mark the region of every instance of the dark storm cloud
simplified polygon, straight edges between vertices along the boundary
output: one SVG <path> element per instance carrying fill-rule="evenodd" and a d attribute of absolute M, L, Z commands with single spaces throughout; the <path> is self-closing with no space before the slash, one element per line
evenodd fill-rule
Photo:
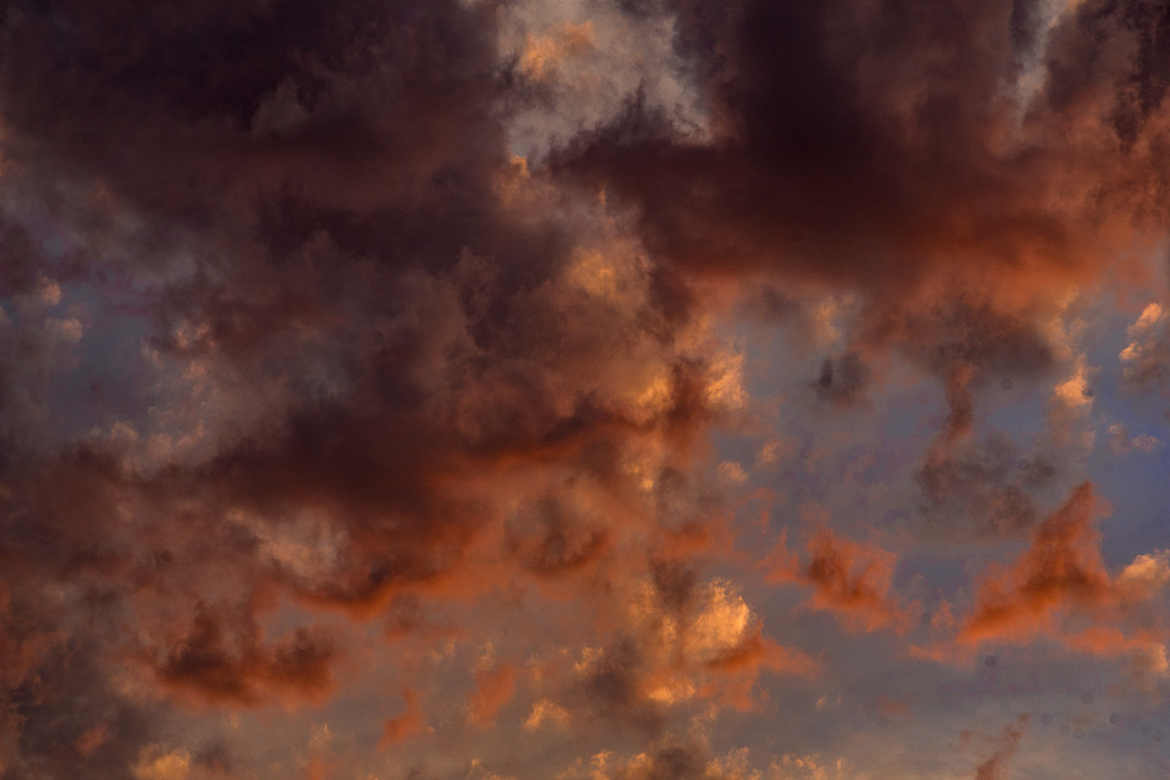
<path fill-rule="evenodd" d="M 106 555 L 97 549 L 88 561 L 78 560 L 81 550 L 57 551 L 51 531 L 40 539 L 17 535 L 10 519 L 4 526 L 4 543 L 0 548 L 0 678 L 0 776 L 17 779 L 68 775 L 83 766 L 93 778 L 122 778 L 141 750 L 153 740 L 165 718 L 148 704 L 128 698 L 110 676 L 111 649 L 119 642 L 117 593 L 88 577 Z M 74 593 L 47 594 L 41 585 L 54 579 L 58 565 L 64 567 L 74 579 Z"/>
<path fill-rule="evenodd" d="M 408 608 L 419 593 L 483 593 L 518 580 L 576 582 L 612 563 L 598 600 L 631 591 L 623 563 L 651 561 L 645 622 L 620 626 L 565 693 L 572 709 L 657 734 L 677 699 L 750 705 L 759 669 L 811 675 L 817 663 L 764 637 L 761 621 L 724 582 L 701 586 L 684 552 L 704 545 L 719 502 L 690 470 L 703 433 L 727 411 L 727 384 L 699 326 L 718 307 L 701 285 L 764 279 L 805 291 L 859 293 L 859 316 L 813 390 L 834 403 L 859 400 L 891 349 L 945 384 L 950 412 L 923 475 L 933 495 L 964 492 L 952 458 L 973 428 L 978 392 L 995 376 L 1045 377 L 1055 360 L 1037 325 L 1070 283 L 1092 278 L 1111 249 L 1140 243 L 1165 211 L 1163 71 L 1156 58 L 1165 22 L 1144 5 L 1086 3 L 1045 34 L 1036 3 L 969 4 L 704 2 L 624 4 L 628 12 L 676 14 L 674 48 L 711 117 L 710 137 L 684 133 L 635 95 L 622 117 L 566 143 L 550 162 L 512 160 L 507 113 L 534 97 L 498 49 L 498 2 L 383 3 L 376 0 L 111 3 L 13 1 L 0 21 L 0 196 L 0 364 L 0 596 L 5 773 L 124 777 L 153 737 L 148 708 L 112 684 L 123 664 L 148 673 L 144 696 L 230 708 L 320 701 L 348 649 L 311 626 L 270 633 L 265 619 L 281 600 L 367 618 L 395 603 L 391 633 L 432 624 Z M 815 603 L 877 627 L 902 619 L 888 592 L 893 560 L 826 535 L 785 578 L 812 587 Z M 128 345 L 165 379 L 113 378 L 109 393 L 143 401 L 132 413 L 94 393 L 92 419 L 74 420 L 54 387 L 97 387 L 93 366 Z M 466 714 L 485 729 L 513 702 L 519 674 L 504 663 L 478 677 Z M 1049 63 L 1050 81 L 1027 107 L 1005 96 L 1034 56 Z M 699 774 L 702 761 L 686 749 L 655 753 L 651 777 Z M 389 743 L 425 729 L 413 692 L 382 734 Z M 124 317 L 138 329 L 121 342 L 88 342 L 115 331 Z M 197 766 L 227 773 L 229 761 L 211 752 Z M 633 205 L 637 236 L 615 214 Z M 988 595 L 1032 597 L 1025 586 Z"/>
<path fill-rule="evenodd" d="M 262 618 L 280 596 L 365 617 L 418 589 L 475 590 L 499 583 L 465 572 L 467 550 L 487 529 L 508 525 L 501 546 L 510 562 L 542 579 L 566 577 L 596 561 L 614 545 L 613 520 L 598 508 L 579 510 L 548 499 L 549 484 L 563 484 L 565 472 L 612 502 L 608 512 L 637 493 L 620 463 L 626 443 L 665 437 L 680 468 L 696 432 L 717 416 L 709 391 L 711 364 L 672 347 L 678 322 L 672 282 L 625 259 L 590 229 L 601 221 L 574 198 L 512 162 L 503 125 L 514 65 L 499 59 L 496 5 L 345 3 L 7 4 L 0 29 L 0 185 L 6 194 L 3 295 L 29 294 L 50 282 L 83 286 L 98 301 L 87 324 L 101 331 L 108 316 L 136 317 L 146 330 L 139 345 L 170 382 L 150 389 L 150 410 L 123 422 L 98 401 L 97 417 L 64 448 L 47 450 L 25 408 L 4 402 L 0 549 L 13 604 L 64 589 L 71 601 L 44 617 L 46 639 L 17 648 L 30 669 L 55 652 L 79 613 L 75 602 L 100 595 L 126 639 L 101 638 L 94 675 L 111 674 L 118 662 L 147 671 L 161 694 L 223 707 L 317 700 L 331 689 L 334 662 L 346 653 L 306 627 L 286 636 L 265 636 Z M 583 251 L 626 263 L 631 270 L 611 295 L 579 271 Z M 16 349 L 0 355 L 0 398 L 39 395 Z M 20 336 L 46 362 L 54 355 L 28 334 L 58 326 L 40 313 L 22 314 Z M 489 723 L 512 689 L 499 681 L 475 708 L 475 719 Z M 531 514 L 511 512 L 512 500 L 531 491 Z M 18 739 L 15 761 L 33 761 L 35 750 Z M 25 684 L 23 675 L 6 681 L 6 701 Z M 68 324 L 82 351 L 87 325 Z M 541 483 L 545 470 L 558 469 L 562 482 Z M 197 455 L 184 454 L 181 442 L 201 441 Z"/>
<path fill-rule="evenodd" d="M 21 225 L 0 216 L 0 246 L 4 246 L 4 261 L 0 268 L 0 295 L 7 296 L 30 291 L 35 288 L 39 280 L 38 273 L 43 262 L 43 258 L 28 230 Z"/>
<path fill-rule="evenodd" d="M 181 3 L 161 3 L 144 12 L 126 2 L 94 9 L 80 3 L 50 6 L 32 3 L 9 4 L 5 18 L 3 68 L 6 139 L 12 164 L 57 164 L 62 172 L 85 172 L 141 208 L 219 230 L 257 217 L 243 200 L 262 194 L 310 193 L 320 220 L 332 204 L 337 218 L 357 202 L 411 202 L 419 195 L 440 196 L 431 177 L 446 167 L 449 176 L 481 177 L 491 155 L 500 153 L 490 106 L 495 80 L 490 8 L 475 13 L 454 3 L 389 7 L 359 1 L 327 6 L 314 3 L 210 3 L 195 9 Z M 472 151 L 457 141 L 456 131 L 476 131 L 485 144 Z M 403 121 L 402 110 L 409 106 L 412 122 Z M 374 184 L 391 171 L 393 182 Z M 448 179 L 448 195 L 460 192 Z"/>
<path fill-rule="evenodd" d="M 14 779 L 68 776 L 83 767 L 86 775 L 100 780 L 126 777 L 127 770 L 137 759 L 139 750 L 149 744 L 158 731 L 158 716 L 147 707 L 130 701 L 112 689 L 100 659 L 102 644 L 77 636 L 46 651 L 16 686 L 7 688 L 1 700 L 0 727 L 8 736 L 0 742 L 0 776 Z M 14 659 L 2 658 L 6 666 Z"/>
<path fill-rule="evenodd" d="M 716 276 L 780 277 L 788 285 L 861 293 L 866 304 L 849 337 L 856 355 L 895 348 L 936 374 L 946 386 L 951 412 L 937 445 L 944 449 L 965 437 L 974 421 L 976 390 L 991 377 L 1039 377 L 1053 364 L 1048 342 L 1037 322 L 1053 311 L 1070 284 L 1092 280 L 1126 249 L 1157 241 L 1164 218 L 1167 177 L 1164 90 L 1149 51 L 1164 32 L 1160 14 L 1144 3 L 1083 3 L 1056 19 L 1037 2 L 941 3 L 922 8 L 898 2 L 771 3 L 748 0 L 726 4 L 683 0 L 658 4 L 678 14 L 675 48 L 687 60 L 713 115 L 709 136 L 682 128 L 636 99 L 622 117 L 570 142 L 552 157 L 555 168 L 632 207 L 646 242 L 682 287 Z M 865 378 L 859 364 L 829 362 L 815 385 L 821 396 L 839 400 L 855 397 Z M 1037 67 L 1048 73 L 1046 83 L 1028 74 Z"/>
<path fill-rule="evenodd" d="M 1075 139 L 1057 137 L 1071 124 L 1109 116 L 1115 105 L 1081 104 L 1095 88 L 1144 77 L 1131 60 L 1106 60 L 1104 33 L 1118 27 L 1119 8 L 1087 3 L 1060 23 L 1047 56 L 1062 65 L 1075 52 L 1083 56 L 1076 72 L 1061 72 L 1023 115 L 1011 116 L 1014 100 L 1005 95 L 1020 70 L 1009 32 L 1033 28 L 1039 3 L 936 4 L 925 10 L 894 2 L 862 4 L 846 1 L 808 5 L 749 1 L 718 5 L 682 0 L 664 5 L 679 13 L 676 47 L 688 57 L 715 113 L 714 140 L 677 136 L 663 118 L 647 114 L 636 101 L 623 118 L 567 149 L 558 161 L 569 170 L 611 186 L 638 204 L 648 240 L 685 270 L 723 273 L 736 268 L 778 268 L 838 285 L 906 292 L 943 265 L 967 281 L 977 262 L 980 274 L 1051 272 L 1092 259 L 1079 243 L 1116 216 L 1107 209 L 1133 206 L 1123 175 L 1142 175 L 1157 183 L 1160 172 L 1140 172 L 1118 144 L 1080 148 Z M 1011 132 L 1015 122 L 1037 139 L 998 149 L 995 132 Z M 1068 174 L 1087 189 L 1068 193 L 1069 201 L 1056 202 L 1050 188 Z M 1122 170 L 1108 179 L 1089 151 L 1109 153 Z"/>

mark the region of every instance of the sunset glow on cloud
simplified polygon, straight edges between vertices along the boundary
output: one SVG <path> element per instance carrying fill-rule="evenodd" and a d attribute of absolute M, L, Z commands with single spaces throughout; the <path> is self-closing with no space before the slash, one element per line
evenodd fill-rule
<path fill-rule="evenodd" d="M 0 780 L 288 778 L 846 780 L 1170 777 L 1170 97 L 1170 5 L 1156 0 L 946 0 L 916 4 L 886 0 L 251 0 L 154 3 L 10 0 L 0 8 Z"/>

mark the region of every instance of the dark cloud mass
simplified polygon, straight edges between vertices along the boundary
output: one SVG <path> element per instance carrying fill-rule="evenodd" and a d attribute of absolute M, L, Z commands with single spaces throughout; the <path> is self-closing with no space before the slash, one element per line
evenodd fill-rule
<path fill-rule="evenodd" d="M 1148 51 L 1148 27 L 1133 20 L 1151 13 L 1143 4 L 1080 3 L 1047 30 L 1035 30 L 1045 12 L 1040 2 L 936 3 L 925 9 L 901 3 L 845 2 L 810 4 L 757 2 L 668 4 L 678 15 L 677 42 L 709 100 L 713 123 L 708 137 L 687 132 L 635 99 L 621 117 L 570 144 L 554 158 L 557 168 L 625 199 L 636 209 L 641 234 L 674 275 L 689 281 L 730 274 L 779 275 L 789 283 L 858 291 L 869 301 L 854 339 L 857 349 L 896 345 L 954 385 L 949 437 L 967 428 L 965 372 L 1031 376 L 1045 369 L 1048 350 L 1033 318 L 1054 306 L 1068 285 L 1090 281 L 1129 249 L 1156 241 L 1165 217 L 1165 172 L 1157 151 L 1166 143 L 1157 79 L 1131 50 Z M 821 372 L 817 391 L 832 398 L 848 398 L 863 375 L 849 357 Z M 1046 69 L 1047 79 L 1028 92 L 1027 62 Z M 1147 95 L 1136 114 L 1131 95 Z M 1047 48 L 1033 48 L 1042 31 Z"/>
<path fill-rule="evenodd" d="M 1027 33 L 1042 5 L 1037 3 L 935 4 L 924 10 L 901 4 L 739 2 L 720 7 L 679 1 L 677 45 L 688 55 L 698 81 L 707 89 L 715 118 L 711 140 L 675 135 L 667 123 L 635 101 L 618 121 L 581 141 L 562 162 L 572 170 L 603 179 L 638 202 L 648 236 L 683 267 L 694 271 L 778 266 L 836 284 L 914 289 L 942 265 L 966 282 L 1070 272 L 1096 256 L 1081 244 L 1089 235 L 1105 239 L 1116 222 L 1137 229 L 1147 208 L 1159 204 L 1161 172 L 1145 165 L 1134 142 L 1123 143 L 1114 118 L 1128 96 L 1110 88 L 1151 79 L 1134 61 L 1115 52 L 1145 36 L 1145 27 L 1127 25 L 1121 5 L 1084 3 L 1047 34 L 1053 43 L 1046 52 L 1027 52 L 1006 33 L 1013 26 Z M 1044 89 L 1027 103 L 1004 88 L 1021 77 L 1022 58 L 1046 56 L 1052 72 Z M 1134 131 L 1158 144 L 1157 99 Z M 1139 193 L 1128 186 L 1136 174 L 1149 182 Z M 1066 131 L 1080 123 L 1088 125 L 1083 137 Z"/>
<path fill-rule="evenodd" d="M 1016 637 L 1068 605 L 1092 614 L 1087 626 L 1050 622 L 1063 646 L 1097 655 L 1140 654 L 1149 675 L 1164 667 L 1163 552 L 1154 550 L 1114 575 L 1099 549 L 1090 487 L 1038 524 L 1056 484 L 1087 462 L 1067 441 L 1091 442 L 1092 397 L 1073 299 L 1141 279 L 1166 229 L 1170 116 L 1165 106 L 1169 12 L 1158 2 L 878 2 L 437 0 L 424 2 L 258 0 L 154 3 L 11 0 L 0 9 L 0 778 L 396 777 L 423 765 L 447 777 L 845 777 L 847 762 L 789 735 L 731 753 L 712 743 L 721 711 L 750 721 L 790 693 L 795 708 L 840 659 L 804 621 L 768 602 L 769 582 L 803 586 L 810 606 L 841 618 L 836 642 L 899 642 L 914 629 L 899 566 L 913 556 L 850 540 L 827 523 L 799 556 L 779 544 L 762 569 L 740 521 L 748 490 L 776 506 L 752 533 L 773 535 L 797 493 L 776 453 L 800 451 L 810 472 L 836 447 L 859 446 L 906 471 L 867 488 L 864 501 L 927 518 L 927 545 L 1033 539 L 1014 567 L 975 578 L 971 614 L 932 653 Z M 1005 380 L 1054 397 L 1035 447 L 981 428 Z M 1162 306 L 1151 304 L 1129 330 L 1117 384 L 1146 389 L 1165 380 Z M 891 414 L 894 428 L 926 427 L 910 445 L 845 444 L 840 422 Z M 808 401 L 818 448 L 784 449 L 775 408 Z M 914 383 L 942 399 L 943 411 L 886 407 L 885 392 Z M 1021 747 L 1022 720 L 976 775 L 997 778 Z M 785 332 L 800 361 L 752 363 L 773 332 Z M 797 376 L 804 399 L 779 398 L 757 384 Z M 832 711 L 833 694 L 816 694 L 812 718 Z M 1147 433 L 1125 450 L 1156 451 Z"/>

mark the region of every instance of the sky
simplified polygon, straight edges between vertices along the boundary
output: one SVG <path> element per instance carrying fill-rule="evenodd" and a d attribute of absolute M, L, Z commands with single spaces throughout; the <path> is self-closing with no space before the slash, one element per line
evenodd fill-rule
<path fill-rule="evenodd" d="M 0 6 L 0 779 L 283 780 L 913 780 L 1170 778 L 1170 4 L 1154 0 L 200 0 L 8 0 Z"/>

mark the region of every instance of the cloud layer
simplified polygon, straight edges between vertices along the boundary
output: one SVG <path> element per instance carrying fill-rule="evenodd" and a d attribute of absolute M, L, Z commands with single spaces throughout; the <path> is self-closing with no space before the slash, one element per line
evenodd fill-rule
<path fill-rule="evenodd" d="M 0 25 L 0 777 L 972 777 L 1059 769 L 1060 753 L 1040 717 L 1019 717 L 981 757 L 954 742 L 997 702 L 1013 716 L 1058 707 L 1084 664 L 1116 674 L 1114 713 L 1158 712 L 1166 689 L 1166 542 L 1156 532 L 1166 359 L 1162 251 L 1167 199 L 1166 10 L 1148 1 L 955 3 L 650 0 L 369 2 L 44 3 L 14 0 Z M 1052 670 L 1041 693 L 978 676 L 994 650 Z M 1139 766 L 1157 772 L 1167 758 L 1150 736 Z"/>

